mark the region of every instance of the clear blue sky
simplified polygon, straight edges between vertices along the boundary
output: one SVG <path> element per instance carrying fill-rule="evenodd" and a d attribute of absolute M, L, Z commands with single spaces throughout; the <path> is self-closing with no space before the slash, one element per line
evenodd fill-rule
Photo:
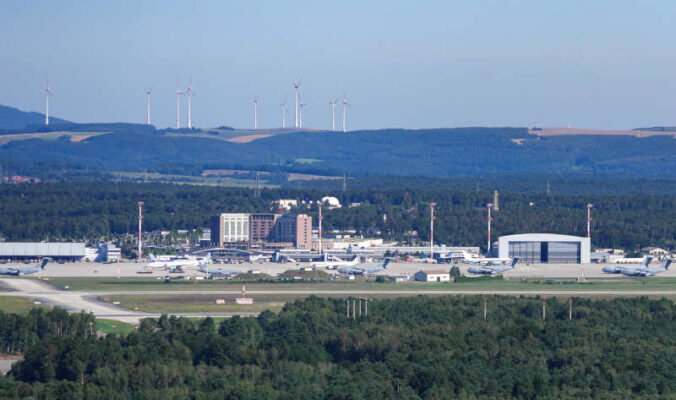
<path fill-rule="evenodd" d="M 252 127 L 252 96 L 260 96 L 259 123 L 262 128 L 281 125 L 281 103 L 286 95 L 292 104 L 292 81 L 303 77 L 304 125 L 321 128 L 330 127 L 330 100 L 345 92 L 353 107 L 348 110 L 348 129 L 480 126 L 566 126 L 600 128 L 629 128 L 648 125 L 676 125 L 676 1 L 541 1 L 203 1 L 41 1 L 3 0 L 0 15 L 0 104 L 41 111 L 44 106 L 43 90 L 48 75 L 53 86 L 55 115 L 76 121 L 145 122 L 145 90 L 153 88 L 153 122 L 160 127 L 174 125 L 176 80 L 184 90 L 191 75 L 196 96 L 193 106 L 194 125 L 204 127 L 225 124 L 238 127 Z"/>

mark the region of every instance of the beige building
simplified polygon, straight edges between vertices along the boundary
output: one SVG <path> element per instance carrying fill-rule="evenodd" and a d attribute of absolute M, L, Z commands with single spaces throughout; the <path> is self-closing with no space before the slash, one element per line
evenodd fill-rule
<path fill-rule="evenodd" d="M 225 243 L 248 242 L 249 240 L 249 226 L 250 214 L 244 213 L 224 213 L 212 218 L 211 229 L 211 241 L 213 246 L 219 247 L 223 247 Z"/>

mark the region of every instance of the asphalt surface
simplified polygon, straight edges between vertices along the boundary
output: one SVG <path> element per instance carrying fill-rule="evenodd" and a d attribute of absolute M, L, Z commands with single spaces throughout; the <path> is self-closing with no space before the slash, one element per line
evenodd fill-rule
<path fill-rule="evenodd" d="M 32 276 L 47 277 L 148 277 L 162 278 L 168 275 L 175 276 L 205 276 L 206 274 L 198 271 L 196 267 L 186 268 L 184 274 L 172 274 L 160 268 L 154 269 L 147 268 L 145 262 L 138 263 L 130 262 L 107 264 L 83 262 L 61 264 L 55 263 L 49 263 L 43 271 Z M 611 278 L 623 276 L 603 274 L 602 269 L 606 264 L 534 264 L 518 263 L 515 270 L 504 273 L 507 278 L 585 278 L 604 277 Z M 308 267 L 310 263 L 287 263 L 255 262 L 253 263 L 227 264 L 209 264 L 209 268 L 219 268 L 244 272 L 255 270 L 272 276 L 276 276 L 288 270 L 298 270 L 303 267 Z M 432 264 L 420 262 L 391 262 L 386 270 L 378 272 L 374 275 L 393 275 L 412 274 L 421 270 L 443 270 L 447 271 L 453 266 L 457 266 L 464 275 L 469 275 L 467 269 L 472 266 L 465 264 Z M 659 275 L 676 277 L 676 267 Z M 7 264 L 2 266 L 27 267 L 23 264 Z M 328 273 L 335 274 L 337 270 L 323 270 Z M 652 267 L 659 266 L 659 262 L 653 262 Z M 362 265 L 374 265 L 378 263 L 370 263 Z"/>
<path fill-rule="evenodd" d="M 82 312 L 93 313 L 97 318 L 112 319 L 137 325 L 142 318 L 159 318 L 161 314 L 136 311 L 120 307 L 96 300 L 96 297 L 106 293 L 100 292 L 76 292 L 56 290 L 53 286 L 32 279 L 0 279 L 0 283 L 5 284 L 14 291 L 1 293 L 2 296 L 10 296 L 27 297 L 48 304 L 61 307 L 72 312 Z M 253 313 L 178 313 L 170 315 L 189 317 L 231 317 L 235 315 L 248 316 L 258 315 Z"/>

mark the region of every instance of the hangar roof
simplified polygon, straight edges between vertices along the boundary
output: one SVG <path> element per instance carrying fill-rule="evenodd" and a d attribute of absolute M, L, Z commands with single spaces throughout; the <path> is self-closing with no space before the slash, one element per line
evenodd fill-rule
<path fill-rule="evenodd" d="M 548 242 L 552 241 L 575 242 L 579 242 L 584 241 L 589 239 L 587 237 L 583 237 L 568 235 L 545 233 L 526 233 L 524 234 L 516 234 L 512 235 L 502 236 L 498 239 L 501 241 L 507 240 L 508 241 L 531 241 Z"/>
<path fill-rule="evenodd" d="M 47 243 L 25 242 L 16 242 L 14 243 L 0 243 L 0 257 L 15 256 L 64 256 L 83 257 L 85 252 L 85 243 Z"/>

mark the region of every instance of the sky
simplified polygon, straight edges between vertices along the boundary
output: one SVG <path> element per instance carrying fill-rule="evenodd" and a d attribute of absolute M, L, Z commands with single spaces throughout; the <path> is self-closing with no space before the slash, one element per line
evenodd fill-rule
<path fill-rule="evenodd" d="M 161 128 L 176 125 L 176 88 L 185 89 L 193 79 L 193 126 L 204 127 L 226 126 L 253 128 L 253 97 L 259 97 L 258 126 L 264 128 L 281 127 L 283 100 L 288 102 L 287 122 L 293 122 L 293 82 L 301 79 L 304 126 L 325 129 L 331 128 L 331 100 L 347 97 L 347 129 L 428 128 L 475 126 L 569 126 L 582 128 L 619 129 L 661 125 L 676 126 L 676 1 L 584 0 L 350 1 L 99 1 L 3 0 L 0 15 L 0 104 L 35 111 L 44 111 L 44 89 L 48 79 L 53 92 L 52 115 L 78 122 L 146 122 L 146 91 L 152 90 L 152 123 Z M 187 122 L 186 98 L 181 98 L 181 126 Z M 337 109 L 337 126 L 342 115 Z"/>

